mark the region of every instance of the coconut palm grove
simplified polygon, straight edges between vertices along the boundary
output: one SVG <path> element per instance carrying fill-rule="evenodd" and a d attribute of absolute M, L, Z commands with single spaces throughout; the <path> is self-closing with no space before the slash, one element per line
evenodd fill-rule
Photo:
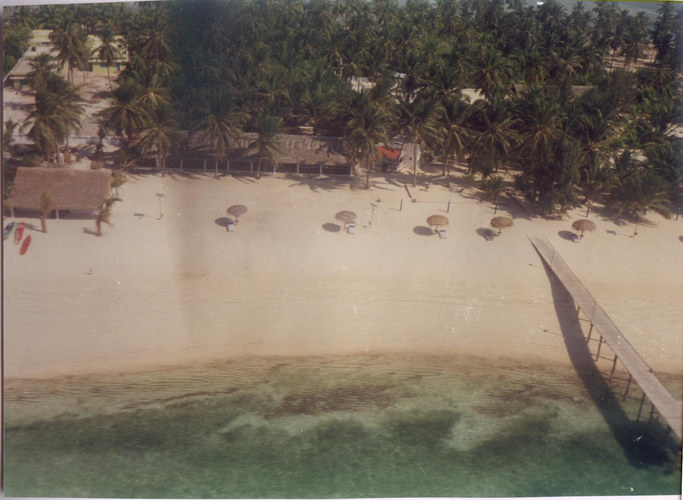
<path fill-rule="evenodd" d="M 265 161 L 278 162 L 277 133 L 299 133 L 303 126 L 316 135 L 342 138 L 359 175 L 369 175 L 378 158 L 377 145 L 396 137 L 420 145 L 424 160 L 442 163 L 444 184 L 455 164 L 467 169 L 467 181 L 485 190 L 497 189 L 503 176 L 514 181 L 514 189 L 542 214 L 560 213 L 578 205 L 599 201 L 613 208 L 618 217 L 634 219 L 651 209 L 664 215 L 676 214 L 681 172 L 681 138 L 675 132 L 681 121 L 680 79 L 682 8 L 662 2 L 655 14 L 636 13 L 614 2 L 576 2 L 570 9 L 553 0 L 529 4 L 516 0 L 410 0 L 406 3 L 389 0 L 202 0 L 169 2 L 25 6 L 8 9 L 4 18 L 4 72 L 8 73 L 27 48 L 32 29 L 48 29 L 58 56 L 41 56 L 31 61 L 30 86 L 35 96 L 26 123 L 5 123 L 5 149 L 11 145 L 13 131 L 25 128 L 34 148 L 24 153 L 27 165 L 55 154 L 81 126 L 82 108 L 73 69 L 83 67 L 89 55 L 84 42 L 91 33 L 103 40 L 97 54 L 104 62 L 116 59 L 115 35 L 124 36 L 129 56 L 126 66 L 110 77 L 109 107 L 101 118 L 100 136 L 120 136 L 119 167 L 134 165 L 137 158 L 153 155 L 161 166 L 168 155 L 201 145 L 220 162 L 228 155 L 234 139 L 245 131 L 257 134 L 257 146 Z"/>

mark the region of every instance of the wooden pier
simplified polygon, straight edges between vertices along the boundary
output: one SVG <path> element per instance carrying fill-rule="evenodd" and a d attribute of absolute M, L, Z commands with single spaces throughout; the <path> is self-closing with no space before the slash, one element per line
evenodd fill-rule
<path fill-rule="evenodd" d="M 683 423 L 683 406 L 681 401 L 677 400 L 661 383 L 650 368 L 631 345 L 601 307 L 597 303 L 558 253 L 546 239 L 535 237 L 530 237 L 531 242 L 543 259 L 563 285 L 574 301 L 577 307 L 577 313 L 583 311 L 590 322 L 589 338 L 594 328 L 601 335 L 599 348 L 603 342 L 607 343 L 615 355 L 612 370 L 613 374 L 618 359 L 628 371 L 629 377 L 626 392 L 633 381 L 637 383 L 656 410 L 680 440 L 682 439 Z"/>

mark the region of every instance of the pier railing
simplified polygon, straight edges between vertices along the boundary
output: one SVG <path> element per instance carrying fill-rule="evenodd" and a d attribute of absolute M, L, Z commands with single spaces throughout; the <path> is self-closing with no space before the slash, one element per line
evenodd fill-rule
<path fill-rule="evenodd" d="M 654 373 L 584 286 L 558 253 L 547 240 L 536 237 L 530 237 L 531 242 L 541 256 L 572 297 L 577 307 L 577 313 L 583 311 L 590 322 L 591 333 L 594 327 L 601 335 L 601 345 L 604 340 L 615 354 L 614 363 L 619 359 L 629 374 L 629 387 L 632 380 L 637 383 L 660 415 L 681 441 L 683 430 L 683 405 L 681 401 L 675 399 L 657 378 Z"/>

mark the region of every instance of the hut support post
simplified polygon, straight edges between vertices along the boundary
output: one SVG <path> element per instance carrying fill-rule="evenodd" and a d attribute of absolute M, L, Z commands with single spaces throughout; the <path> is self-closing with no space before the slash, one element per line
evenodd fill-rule
<path fill-rule="evenodd" d="M 296 174 L 299 175 L 300 171 L 300 162 L 297 162 L 296 167 Z"/>
<path fill-rule="evenodd" d="M 588 335 L 586 341 L 586 343 L 589 343 L 591 338 L 592 330 L 593 332 L 593 326 L 595 326 L 591 323 Z"/>
<path fill-rule="evenodd" d="M 182 172 L 184 167 L 183 162 L 183 158 L 180 158 L 180 171 Z"/>
<path fill-rule="evenodd" d="M 322 177 L 323 173 L 323 166 L 321 162 L 319 165 L 319 176 Z"/>
<path fill-rule="evenodd" d="M 651 406 L 651 409 L 648 420 L 648 424 L 650 424 L 652 422 L 655 411 L 655 408 L 653 403 Z"/>
<path fill-rule="evenodd" d="M 626 398 L 628 394 L 632 380 L 632 376 L 629 372 L 629 376 L 626 388 L 623 396 L 623 400 L 626 400 Z"/>
<path fill-rule="evenodd" d="M 226 165 L 226 173 L 230 174 L 230 160 L 227 160 Z"/>
<path fill-rule="evenodd" d="M 250 173 L 253 173 L 253 161 L 251 161 L 249 162 L 250 166 Z"/>
<path fill-rule="evenodd" d="M 203 173 L 206 173 L 206 159 L 204 159 L 203 162 Z"/>
<path fill-rule="evenodd" d="M 618 358 L 619 357 L 615 354 L 613 361 L 613 364 L 609 378 L 610 382 L 614 374 Z"/>
<path fill-rule="evenodd" d="M 58 221 L 59 219 L 59 210 L 55 210 L 55 216 Z"/>
<path fill-rule="evenodd" d="M 636 422 L 638 422 L 640 418 L 642 410 L 646 397 L 645 393 L 643 393 L 640 403 L 638 412 L 636 420 Z"/>
<path fill-rule="evenodd" d="M 600 356 L 601 347 L 604 341 L 602 336 L 601 334 L 597 351 L 595 358 L 596 363 L 597 362 Z"/>
<path fill-rule="evenodd" d="M 581 310 L 580 306 L 577 305 L 577 309 L 576 316 L 578 321 L 579 317 Z"/>

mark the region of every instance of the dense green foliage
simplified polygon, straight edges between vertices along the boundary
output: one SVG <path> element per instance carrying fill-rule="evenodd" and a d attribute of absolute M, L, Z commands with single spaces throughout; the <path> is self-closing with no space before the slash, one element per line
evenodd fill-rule
<path fill-rule="evenodd" d="M 531 6 L 516 0 L 412 0 L 401 6 L 396 0 L 178 0 L 167 2 L 110 5 L 48 6 L 18 10 L 8 23 L 15 28 L 29 24 L 56 29 L 53 39 L 60 48 L 58 62 L 70 68 L 80 65 L 75 39 L 88 32 L 125 35 L 131 60 L 119 77 L 105 127 L 127 138 L 128 148 L 166 154 L 183 141 L 170 141 L 171 133 L 159 134 L 160 111 L 165 125 L 195 132 L 194 136 L 224 158 L 232 138 L 241 131 L 257 132 L 261 157 L 277 162 L 277 145 L 267 138 L 274 130 L 296 132 L 300 126 L 312 127 L 316 134 L 345 137 L 368 176 L 379 141 L 396 135 L 418 143 L 435 159 L 444 161 L 444 175 L 459 160 L 485 181 L 502 168 L 515 175 L 517 189 L 545 213 L 565 210 L 581 201 L 630 200 L 615 190 L 634 190 L 645 181 L 655 183 L 657 209 L 666 214 L 681 181 L 680 143 L 671 132 L 681 119 L 680 90 L 675 77 L 680 74 L 682 10 L 662 2 L 655 22 L 621 9 L 615 2 L 578 3 L 570 12 L 553 0 Z M 350 83 L 361 76 L 372 84 L 361 99 Z M 471 100 L 460 93 L 465 88 L 477 89 L 483 98 Z M 632 216 L 649 208 L 620 210 Z"/>

